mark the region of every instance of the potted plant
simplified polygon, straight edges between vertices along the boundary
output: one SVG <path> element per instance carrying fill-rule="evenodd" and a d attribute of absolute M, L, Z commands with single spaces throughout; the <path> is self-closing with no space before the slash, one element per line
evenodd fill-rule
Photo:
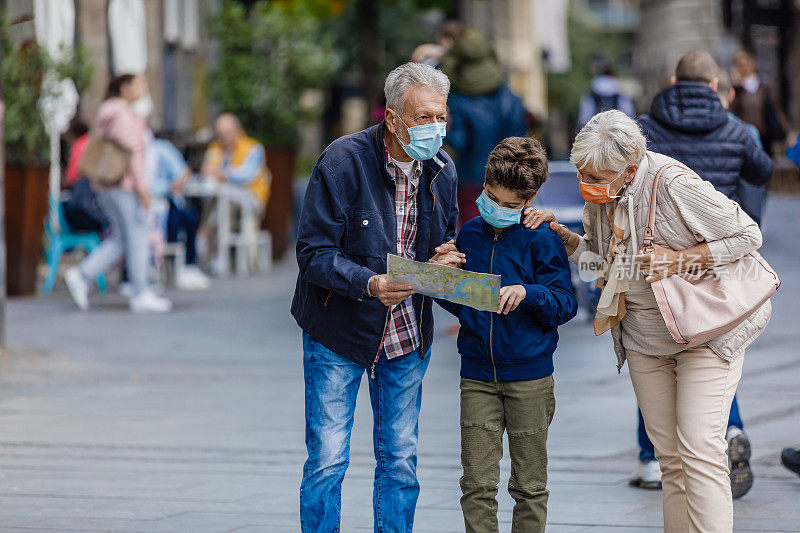
<path fill-rule="evenodd" d="M 216 64 L 209 73 L 209 95 L 221 109 L 235 114 L 241 121 L 247 133 L 264 144 L 267 152 L 267 163 L 272 175 L 271 194 L 265 217 L 265 226 L 272 232 L 274 257 L 281 257 L 288 247 L 294 202 L 292 184 L 295 170 L 296 150 L 300 140 L 299 125 L 318 116 L 319 109 L 304 106 L 302 97 L 309 90 L 326 87 L 336 68 L 336 58 L 330 38 L 320 30 L 318 3 L 313 0 L 289 2 L 257 1 L 250 9 L 232 0 L 224 0 L 220 13 L 211 23 L 211 35 L 216 38 L 218 49 Z"/>
<path fill-rule="evenodd" d="M 91 74 L 87 53 L 82 49 L 77 49 L 70 57 L 54 62 L 44 50 L 32 42 L 17 43 L 9 35 L 4 13 L 0 13 L 0 81 L 5 106 L 5 137 L 6 153 L 4 186 L 7 277 L 7 291 L 9 295 L 28 295 L 35 292 L 37 269 L 41 257 L 43 225 L 48 210 L 49 158 L 49 143 L 38 105 L 42 92 L 42 81 L 47 71 L 52 70 L 56 80 L 72 78 L 79 90 L 87 85 Z"/>

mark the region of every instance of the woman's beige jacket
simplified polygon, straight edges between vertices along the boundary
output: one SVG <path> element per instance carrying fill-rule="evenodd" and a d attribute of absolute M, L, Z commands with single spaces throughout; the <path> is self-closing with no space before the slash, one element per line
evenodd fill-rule
<path fill-rule="evenodd" d="M 683 250 L 706 241 L 716 265 L 732 262 L 761 247 L 761 234 L 757 225 L 736 203 L 725 196 L 691 170 L 675 166 L 665 170 L 659 181 L 654 236 L 655 243 L 673 250 Z M 627 313 L 620 325 L 611 329 L 619 369 L 625 362 L 625 348 L 656 356 L 672 355 L 686 348 L 672 339 L 661 316 L 650 285 L 640 275 L 630 282 L 626 297 Z M 655 174 L 665 165 L 679 162 L 664 155 L 648 151 L 639 165 L 636 175 L 617 202 L 629 211 L 632 238 L 627 247 L 628 253 L 635 254 L 641 247 Z M 578 265 L 589 258 L 583 252 L 593 252 L 605 259 L 611 234 L 608 212 L 614 203 L 599 205 L 588 203 L 584 206 L 583 219 L 585 234 L 569 259 Z M 767 302 L 733 330 L 708 342 L 708 346 L 721 358 L 731 361 L 742 354 L 746 348 L 765 328 L 771 316 L 771 302 Z"/>

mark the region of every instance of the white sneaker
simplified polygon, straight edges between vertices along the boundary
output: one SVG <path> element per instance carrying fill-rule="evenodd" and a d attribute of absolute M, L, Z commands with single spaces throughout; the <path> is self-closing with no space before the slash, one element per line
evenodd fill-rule
<path fill-rule="evenodd" d="M 187 265 L 176 274 L 175 285 L 179 290 L 196 291 L 209 289 L 210 285 L 210 279 L 202 272 L 198 266 L 194 265 Z"/>
<path fill-rule="evenodd" d="M 132 298 L 134 293 L 132 283 L 128 281 L 120 281 L 118 288 L 118 294 L 128 299 Z"/>
<path fill-rule="evenodd" d="M 71 296 L 74 302 L 81 311 L 87 311 L 89 307 L 88 297 L 89 285 L 83 275 L 77 267 L 72 267 L 65 273 L 65 281 Z"/>
<path fill-rule="evenodd" d="M 222 258 L 218 255 L 210 261 L 208 265 L 208 270 L 212 276 L 216 277 L 220 277 L 222 272 Z"/>
<path fill-rule="evenodd" d="M 628 482 L 630 486 L 648 489 L 662 489 L 661 472 L 658 460 L 651 460 L 649 461 L 639 461 L 636 470 Z"/>
<path fill-rule="evenodd" d="M 582 307 L 579 307 L 576 314 L 574 318 L 575 321 L 581 323 L 589 323 L 593 321 L 594 317 L 589 311 Z"/>
<path fill-rule="evenodd" d="M 137 295 L 130 299 L 130 308 L 133 313 L 165 313 L 171 311 L 172 305 L 170 300 L 156 294 L 152 289 L 149 288 L 142 291 Z"/>

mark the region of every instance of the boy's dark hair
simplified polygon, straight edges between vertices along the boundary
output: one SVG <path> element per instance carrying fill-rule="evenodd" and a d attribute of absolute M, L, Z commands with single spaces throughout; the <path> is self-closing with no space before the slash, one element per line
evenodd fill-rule
<path fill-rule="evenodd" d="M 522 198 L 527 199 L 533 196 L 547 179 L 548 173 L 548 162 L 546 152 L 538 140 L 526 137 L 509 137 L 500 142 L 491 152 L 486 166 L 485 181 L 487 185 L 498 185 L 516 193 Z"/>

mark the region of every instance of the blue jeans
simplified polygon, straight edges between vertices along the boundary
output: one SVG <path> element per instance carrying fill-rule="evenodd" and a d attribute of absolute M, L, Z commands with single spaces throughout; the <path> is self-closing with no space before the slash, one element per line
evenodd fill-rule
<path fill-rule="evenodd" d="M 112 188 L 98 194 L 100 204 L 110 220 L 110 231 L 99 247 L 95 248 L 80 264 L 79 270 L 86 280 L 94 280 L 124 258 L 128 276 L 133 288 L 135 296 L 147 288 L 149 283 L 148 275 L 149 259 L 148 224 L 146 211 L 141 206 L 135 193 L 117 188 Z"/>
<path fill-rule="evenodd" d="M 349 447 L 358 390 L 365 368 L 342 357 L 321 345 L 303 332 L 305 389 L 306 443 L 308 457 L 304 465 L 299 497 L 302 532 L 340 532 L 341 486 L 349 461 Z M 369 380 L 369 390 L 374 419 L 373 440 L 376 463 L 373 496 L 374 528 L 375 532 L 411 532 L 420 487 L 416 476 L 418 424 L 422 393 L 422 380 L 428 365 L 430 349 L 422 359 L 418 350 L 388 361 L 383 354 L 375 369 L 375 378 Z"/>
<path fill-rule="evenodd" d="M 182 229 L 185 236 L 185 248 L 186 252 L 185 261 L 187 265 L 193 265 L 197 263 L 196 238 L 200 221 L 198 213 L 190 206 L 186 204 L 185 200 L 177 201 L 171 198 L 169 201 L 170 205 L 167 221 L 167 242 L 173 243 L 179 241 L 179 234 Z"/>
<path fill-rule="evenodd" d="M 647 434 L 645 428 L 641 409 L 638 409 L 638 439 L 640 450 L 639 459 L 643 462 L 655 460 L 654 447 Z M 740 415 L 737 398 L 734 395 L 729 416 L 728 427 L 736 427 L 743 430 L 743 423 Z"/>
<path fill-rule="evenodd" d="M 738 201 L 743 210 L 761 227 L 766 206 L 766 191 L 765 186 L 755 186 L 743 180 L 739 182 L 738 195 Z"/>

